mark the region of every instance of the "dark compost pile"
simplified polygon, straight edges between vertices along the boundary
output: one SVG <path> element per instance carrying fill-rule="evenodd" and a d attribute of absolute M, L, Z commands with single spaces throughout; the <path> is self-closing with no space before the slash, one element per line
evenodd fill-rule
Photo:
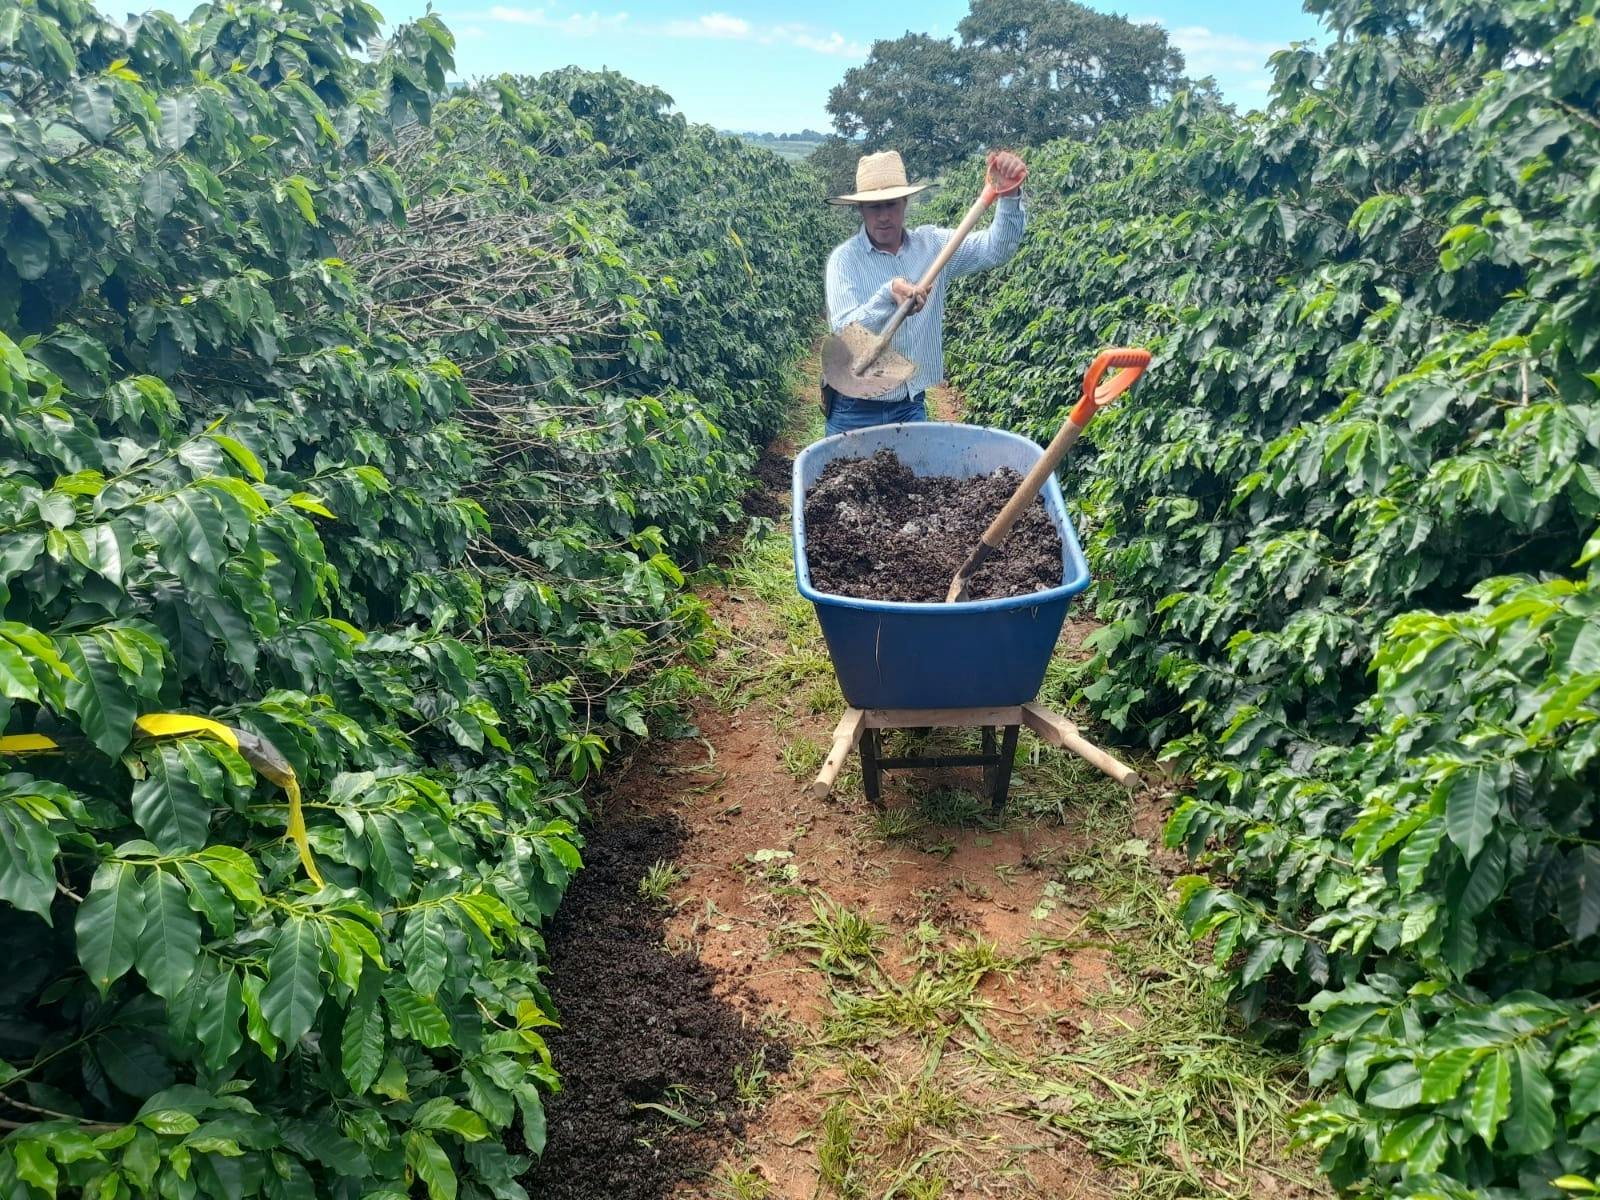
<path fill-rule="evenodd" d="M 806 551 L 813 584 L 819 591 L 858 598 L 907 602 L 943 602 L 952 577 L 1020 482 L 1020 474 L 1005 467 L 979 477 L 916 476 L 887 448 L 867 458 L 831 462 L 807 494 L 805 503 Z M 969 586 L 969 598 L 976 600 L 1026 595 L 1060 585 L 1063 580 L 1062 542 L 1040 499 L 1017 521 L 1002 549 L 978 570 Z"/>
<path fill-rule="evenodd" d="M 549 1142 L 523 1183 L 538 1200 L 664 1200 L 683 1179 L 708 1173 L 729 1143 L 743 1133 L 745 1111 L 737 1095 L 736 1072 L 761 1058 L 769 1070 L 780 1071 L 788 1064 L 788 1049 L 744 1024 L 737 1009 L 717 994 L 717 973 L 694 956 L 669 953 L 662 944 L 667 908 L 639 894 L 639 881 L 654 861 L 673 858 L 685 834 L 675 818 L 650 818 L 597 829 L 585 850 L 585 863 L 547 933 L 552 992 L 562 1023 L 548 1038 L 564 1088 L 546 1100 Z"/>

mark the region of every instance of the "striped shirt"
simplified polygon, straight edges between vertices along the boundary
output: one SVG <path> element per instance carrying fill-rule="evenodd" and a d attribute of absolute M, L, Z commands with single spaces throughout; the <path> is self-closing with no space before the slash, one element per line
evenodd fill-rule
<path fill-rule="evenodd" d="M 832 331 L 857 322 L 873 332 L 881 332 L 898 306 L 889 284 L 897 277 L 917 282 L 955 231 L 930 225 L 905 230 L 901 249 L 893 254 L 873 248 L 864 227 L 832 251 L 827 264 L 826 297 Z M 943 379 L 942 322 L 947 280 L 1003 264 L 1015 253 L 1025 229 L 1025 212 L 1020 196 L 998 198 L 990 229 L 969 235 L 939 275 L 921 312 L 906 317 L 890 345 L 912 362 L 916 370 L 906 386 L 879 398 L 888 403 L 912 397 Z"/>

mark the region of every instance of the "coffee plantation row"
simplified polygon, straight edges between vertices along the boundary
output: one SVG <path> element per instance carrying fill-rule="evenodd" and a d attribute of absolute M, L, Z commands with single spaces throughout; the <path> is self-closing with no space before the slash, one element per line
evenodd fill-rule
<path fill-rule="evenodd" d="M 951 368 L 975 420 L 1049 436 L 1093 351 L 1105 343 L 1150 344 L 1157 362 L 1124 406 L 1101 419 L 1073 483 L 1091 534 L 1102 616 L 1081 693 L 1101 717 L 1163 752 L 1185 784 L 1167 835 L 1214 870 L 1182 883 L 1184 920 L 1231 974 L 1246 1015 L 1265 1035 L 1288 1026 L 1322 1094 L 1298 1119 L 1335 1184 L 1369 1196 L 1540 1197 L 1592 1192 L 1600 1161 L 1600 140 L 1600 25 L 1593 0 L 1314 0 L 1328 45 L 1279 53 L 1272 108 L 1242 119 L 1186 103 L 1083 145 L 1057 144 L 1033 155 L 1031 245 L 1006 277 L 977 280 L 955 318 Z"/>
<path fill-rule="evenodd" d="M 113 25 L 85 0 L 26 0 L 0 6 L 0 728 L 13 739 L 0 776 L 0 1130 L 0 1193 L 8 1197 L 508 1197 L 545 1136 L 541 1094 L 559 1085 L 541 1032 L 556 1019 L 541 980 L 539 931 L 580 863 L 580 784 L 619 741 L 671 709 L 711 628 L 679 568 L 734 516 L 754 452 L 784 418 L 784 369 L 815 331 L 826 220 L 807 175 L 669 114 L 668 97 L 615 76 L 568 71 L 447 93 L 453 39 L 432 16 L 379 37 L 379 14 L 358 0 L 203 5 L 187 21 L 156 13 Z"/>

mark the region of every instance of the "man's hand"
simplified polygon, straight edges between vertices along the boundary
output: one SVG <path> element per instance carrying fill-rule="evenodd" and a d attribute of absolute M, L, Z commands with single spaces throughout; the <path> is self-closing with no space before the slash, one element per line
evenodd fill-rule
<path fill-rule="evenodd" d="M 891 291 L 897 303 L 904 303 L 909 297 L 913 300 L 910 313 L 915 314 L 922 310 L 928 300 L 929 289 L 902 278 L 895 278 L 890 282 Z"/>
<path fill-rule="evenodd" d="M 990 151 L 987 160 L 987 182 L 1002 196 L 1014 195 L 1021 187 L 1029 172 L 1019 156 L 1009 151 Z"/>

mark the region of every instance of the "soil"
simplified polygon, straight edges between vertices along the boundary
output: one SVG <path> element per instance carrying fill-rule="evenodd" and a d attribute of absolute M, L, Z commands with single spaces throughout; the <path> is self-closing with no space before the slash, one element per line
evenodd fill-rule
<path fill-rule="evenodd" d="M 767 446 L 762 452 L 752 470 L 754 483 L 741 499 L 742 507 L 747 515 L 775 520 L 785 517 L 789 510 L 789 494 L 793 457 Z"/>
<path fill-rule="evenodd" d="M 1003 467 L 988 475 L 963 479 L 914 475 L 891 450 L 881 450 L 868 458 L 835 461 L 825 469 L 806 497 L 806 545 L 813 585 L 820 591 L 857 598 L 907 602 L 943 603 L 951 579 L 1021 481 L 1019 473 Z M 1061 584 L 1063 576 L 1061 540 L 1040 499 L 1017 521 L 1003 547 L 975 573 L 968 587 L 973 600 L 1028 595 Z"/>
<path fill-rule="evenodd" d="M 736 1095 L 734 1070 L 760 1060 L 774 1074 L 787 1066 L 788 1050 L 745 1024 L 717 970 L 692 954 L 671 954 L 663 943 L 671 907 L 639 895 L 639 881 L 655 862 L 674 859 L 688 835 L 676 816 L 636 817 L 615 814 L 590 832 L 584 864 L 547 934 L 551 990 L 562 1024 L 548 1039 L 564 1090 L 546 1099 L 548 1145 L 523 1183 L 540 1200 L 653 1200 L 668 1195 L 679 1180 L 708 1170 L 731 1141 L 745 1133 L 744 1111 Z M 662 1112 L 665 1107 L 698 1124 L 695 1128 Z"/>

